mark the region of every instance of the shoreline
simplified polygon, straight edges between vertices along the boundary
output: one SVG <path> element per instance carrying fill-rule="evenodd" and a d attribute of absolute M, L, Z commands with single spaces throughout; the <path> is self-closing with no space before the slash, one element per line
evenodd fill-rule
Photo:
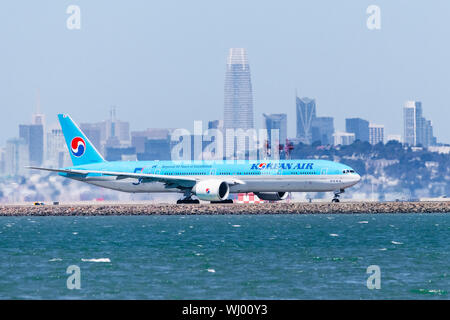
<path fill-rule="evenodd" d="M 302 202 L 292 203 L 237 204 L 184 204 L 180 205 L 174 204 L 104 204 L 71 204 L 49 205 L 0 205 L 0 216 L 101 216 L 134 215 L 237 215 L 289 214 L 373 214 L 394 213 L 398 214 L 407 213 L 450 213 L 450 201 L 431 201 L 429 202 L 352 202 L 330 203 L 306 203 Z"/>

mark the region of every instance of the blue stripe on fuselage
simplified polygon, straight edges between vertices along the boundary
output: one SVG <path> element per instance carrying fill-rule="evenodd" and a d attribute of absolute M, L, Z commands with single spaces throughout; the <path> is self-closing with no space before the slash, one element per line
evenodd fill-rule
<path fill-rule="evenodd" d="M 108 171 L 132 173 L 140 173 L 168 175 L 210 175 L 214 176 L 245 175 L 289 175 L 296 174 L 321 175 L 326 174 L 331 175 L 342 174 L 344 169 L 351 169 L 350 167 L 340 163 L 324 160 L 285 160 L 273 161 L 269 160 L 241 161 L 227 160 L 229 161 L 123 161 L 96 163 L 85 165 L 71 167 L 67 169 L 79 169 L 101 171 Z"/>

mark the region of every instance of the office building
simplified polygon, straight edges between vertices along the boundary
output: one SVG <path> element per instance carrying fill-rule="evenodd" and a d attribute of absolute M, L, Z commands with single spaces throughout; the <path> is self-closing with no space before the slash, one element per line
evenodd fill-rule
<path fill-rule="evenodd" d="M 145 145 L 148 140 L 158 140 L 170 142 L 170 135 L 173 129 L 163 128 L 149 128 L 143 131 L 135 131 L 131 132 L 131 146 L 135 148 L 137 153 L 145 153 L 146 147 Z"/>
<path fill-rule="evenodd" d="M 300 98 L 296 97 L 296 102 L 297 132 L 296 136 L 302 143 L 307 144 L 311 144 L 313 139 L 312 134 L 313 123 L 316 117 L 316 104 L 315 100 L 306 97 Z"/>
<path fill-rule="evenodd" d="M 344 132 L 335 132 L 333 135 L 334 141 L 334 145 L 340 145 L 345 146 L 343 145 L 348 145 L 352 144 L 355 140 L 355 135 L 354 133 Z"/>
<path fill-rule="evenodd" d="M 312 122 L 312 142 L 320 141 L 322 145 L 328 145 L 334 143 L 333 133 L 334 133 L 334 117 L 315 117 Z"/>
<path fill-rule="evenodd" d="M 363 142 L 365 141 L 369 141 L 369 122 L 363 119 L 359 118 L 347 118 L 346 121 L 346 132 L 355 134 L 355 139 Z"/>
<path fill-rule="evenodd" d="M 162 160 L 171 160 L 171 147 L 172 145 L 169 137 L 164 139 L 147 139 L 144 144 L 144 152 L 140 153 L 137 153 L 137 158 L 139 161 Z"/>
<path fill-rule="evenodd" d="M 135 148 L 138 160 L 171 160 L 171 134 L 174 129 L 168 128 L 149 128 L 143 131 L 133 131 L 131 134 L 131 146 Z"/>
<path fill-rule="evenodd" d="M 411 146 L 421 146 L 426 147 L 436 145 L 437 141 L 433 134 L 432 122 L 423 117 L 422 108 L 422 103 L 419 101 L 407 101 L 404 106 L 403 110 L 404 126 L 404 142 Z"/>
<path fill-rule="evenodd" d="M 79 128 L 83 131 L 86 136 L 95 147 L 98 151 L 102 150 L 102 145 L 101 141 L 102 133 L 102 125 L 98 123 L 97 124 L 85 123 L 81 123 Z"/>
<path fill-rule="evenodd" d="M 116 107 L 112 107 L 110 111 L 110 118 L 101 122 L 95 123 L 80 123 L 80 129 L 84 130 L 86 135 L 96 148 L 102 153 L 106 153 L 106 148 L 110 147 L 112 148 L 129 147 L 131 143 L 130 136 L 130 127 L 129 122 L 118 120 L 116 116 Z"/>
<path fill-rule="evenodd" d="M 53 168 L 61 168 L 73 165 L 72 163 L 68 149 L 64 136 L 59 124 L 55 124 L 50 126 L 48 131 L 46 135 L 47 149 L 45 162 L 46 166 Z"/>
<path fill-rule="evenodd" d="M 384 125 L 380 125 L 374 124 L 370 123 L 372 124 L 369 124 L 369 143 L 373 145 L 375 145 L 381 142 L 382 143 L 384 143 Z"/>
<path fill-rule="evenodd" d="M 136 149 L 133 147 L 106 147 L 106 154 L 105 156 L 107 161 L 135 161 L 137 160 Z"/>
<path fill-rule="evenodd" d="M 13 138 L 8 140 L 7 141 L 5 150 L 4 171 L 5 175 L 12 176 L 24 176 L 29 173 L 29 169 L 25 168 L 26 166 L 30 165 L 29 158 L 29 147 L 24 138 Z"/>
<path fill-rule="evenodd" d="M 28 146 L 29 164 L 35 166 L 41 166 L 43 161 L 44 151 L 44 139 L 43 124 L 32 124 L 30 125 L 19 125 L 19 137 L 23 139 Z"/>
<path fill-rule="evenodd" d="M 272 130 L 278 130 L 278 136 L 277 138 L 278 142 L 276 144 L 285 146 L 287 138 L 287 114 L 267 114 L 263 113 L 263 126 L 267 131 L 268 145 L 272 147 L 273 146 L 272 141 Z"/>

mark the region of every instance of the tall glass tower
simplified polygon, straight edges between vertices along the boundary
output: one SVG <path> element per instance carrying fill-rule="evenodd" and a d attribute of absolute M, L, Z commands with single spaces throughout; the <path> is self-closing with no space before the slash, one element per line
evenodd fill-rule
<path fill-rule="evenodd" d="M 431 146 L 436 144 L 436 139 L 433 135 L 433 130 L 431 122 L 424 117 L 422 113 L 422 103 L 419 101 L 407 101 L 404 106 L 403 110 L 404 124 L 404 142 L 412 146 L 416 146 L 421 145 L 425 147 Z"/>
<path fill-rule="evenodd" d="M 251 80 L 250 71 L 246 49 L 242 48 L 231 48 L 228 55 L 224 89 L 224 134 L 227 129 L 243 129 L 245 130 L 254 128 L 253 101 Z M 236 146 L 242 146 L 242 141 L 235 141 L 234 144 L 226 144 L 226 155 L 235 155 Z"/>
<path fill-rule="evenodd" d="M 316 117 L 316 105 L 315 100 L 306 97 L 300 98 L 296 97 L 297 126 L 297 139 L 298 137 L 302 143 L 308 144 L 312 144 L 312 129 L 313 123 Z"/>

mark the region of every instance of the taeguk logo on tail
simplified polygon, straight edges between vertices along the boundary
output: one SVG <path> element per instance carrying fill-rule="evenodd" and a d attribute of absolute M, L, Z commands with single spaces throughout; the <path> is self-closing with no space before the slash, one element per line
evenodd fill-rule
<path fill-rule="evenodd" d="M 72 139 L 71 144 L 71 150 L 72 154 L 76 157 L 81 157 L 84 153 L 86 149 L 86 144 L 84 140 L 80 137 L 76 137 Z"/>
<path fill-rule="evenodd" d="M 210 194 L 210 188 L 206 188 L 206 190 L 205 190 L 207 194 Z"/>

